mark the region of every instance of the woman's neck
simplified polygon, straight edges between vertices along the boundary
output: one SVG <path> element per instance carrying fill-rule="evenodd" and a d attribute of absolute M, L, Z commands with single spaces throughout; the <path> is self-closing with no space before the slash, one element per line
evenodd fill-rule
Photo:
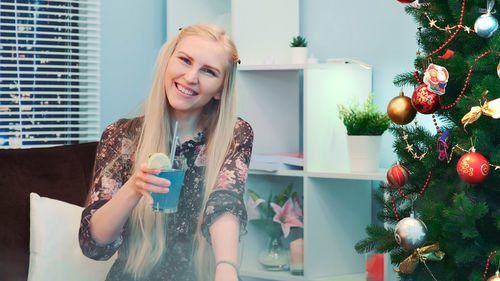
<path fill-rule="evenodd" d="M 177 135 L 179 138 L 179 142 L 182 143 L 192 139 L 201 129 L 199 124 L 200 124 L 199 120 L 200 116 L 191 114 L 187 115 L 178 113 L 174 113 L 172 125 L 173 128 L 176 120 L 178 122 Z"/>

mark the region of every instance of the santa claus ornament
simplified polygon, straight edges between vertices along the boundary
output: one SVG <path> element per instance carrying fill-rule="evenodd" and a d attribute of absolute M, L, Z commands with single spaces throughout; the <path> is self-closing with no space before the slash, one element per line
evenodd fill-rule
<path fill-rule="evenodd" d="M 434 64 L 430 64 L 426 70 L 424 76 L 424 82 L 427 86 L 428 91 L 441 95 L 445 94 L 445 88 L 448 81 L 449 75 L 448 71 L 444 67 Z"/>
<path fill-rule="evenodd" d="M 490 169 L 488 160 L 482 155 L 478 153 L 474 152 L 470 152 L 463 155 L 459 160 L 457 164 L 457 172 L 460 178 L 465 182 L 471 184 L 478 184 L 484 181 L 488 175 Z"/>

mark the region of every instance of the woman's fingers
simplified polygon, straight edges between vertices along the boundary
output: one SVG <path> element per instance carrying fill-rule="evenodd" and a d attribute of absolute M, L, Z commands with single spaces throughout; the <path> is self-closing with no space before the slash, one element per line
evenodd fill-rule
<path fill-rule="evenodd" d="M 154 184 L 142 180 L 138 180 L 137 182 L 136 180 L 136 185 L 140 188 L 141 192 L 143 190 L 148 192 L 165 193 L 169 192 L 169 188 L 167 187 L 171 184 L 169 184 L 165 186 L 158 186 Z"/>
<path fill-rule="evenodd" d="M 144 163 L 140 166 L 140 170 L 144 173 L 159 174 L 161 171 L 161 169 L 157 168 L 148 168 L 146 163 Z"/>
<path fill-rule="evenodd" d="M 163 193 L 168 193 L 169 191 L 170 181 L 166 179 L 157 176 L 162 170 L 155 168 L 147 168 L 147 164 L 143 163 L 140 167 L 138 171 L 134 174 L 134 181 L 137 191 L 143 196 L 147 199 L 150 204 L 153 204 L 153 199 L 150 192 Z"/>
<path fill-rule="evenodd" d="M 152 199 L 151 193 L 144 190 L 141 191 L 142 196 L 146 198 L 148 201 L 151 206 L 154 202 L 153 197 Z"/>
<path fill-rule="evenodd" d="M 145 174 L 143 180 L 145 182 L 156 185 L 162 187 L 167 187 L 171 184 L 169 180 L 150 174 Z"/>

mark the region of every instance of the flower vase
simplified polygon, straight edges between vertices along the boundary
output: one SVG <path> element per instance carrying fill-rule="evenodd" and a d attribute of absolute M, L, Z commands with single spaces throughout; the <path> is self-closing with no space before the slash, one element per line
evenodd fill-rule
<path fill-rule="evenodd" d="M 289 255 L 287 250 L 283 247 L 282 240 L 282 236 L 278 237 L 271 237 L 268 247 L 259 254 L 259 261 L 266 270 L 271 271 L 284 271 L 288 270 L 289 266 Z"/>

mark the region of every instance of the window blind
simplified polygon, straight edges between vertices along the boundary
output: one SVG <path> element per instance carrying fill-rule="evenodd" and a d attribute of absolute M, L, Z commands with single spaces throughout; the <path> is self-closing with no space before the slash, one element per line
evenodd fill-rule
<path fill-rule="evenodd" d="M 0 148 L 25 148 L 44 147 L 93 141 L 99 140 L 100 134 L 100 0 L 1 0 L 0 5 Z"/>

